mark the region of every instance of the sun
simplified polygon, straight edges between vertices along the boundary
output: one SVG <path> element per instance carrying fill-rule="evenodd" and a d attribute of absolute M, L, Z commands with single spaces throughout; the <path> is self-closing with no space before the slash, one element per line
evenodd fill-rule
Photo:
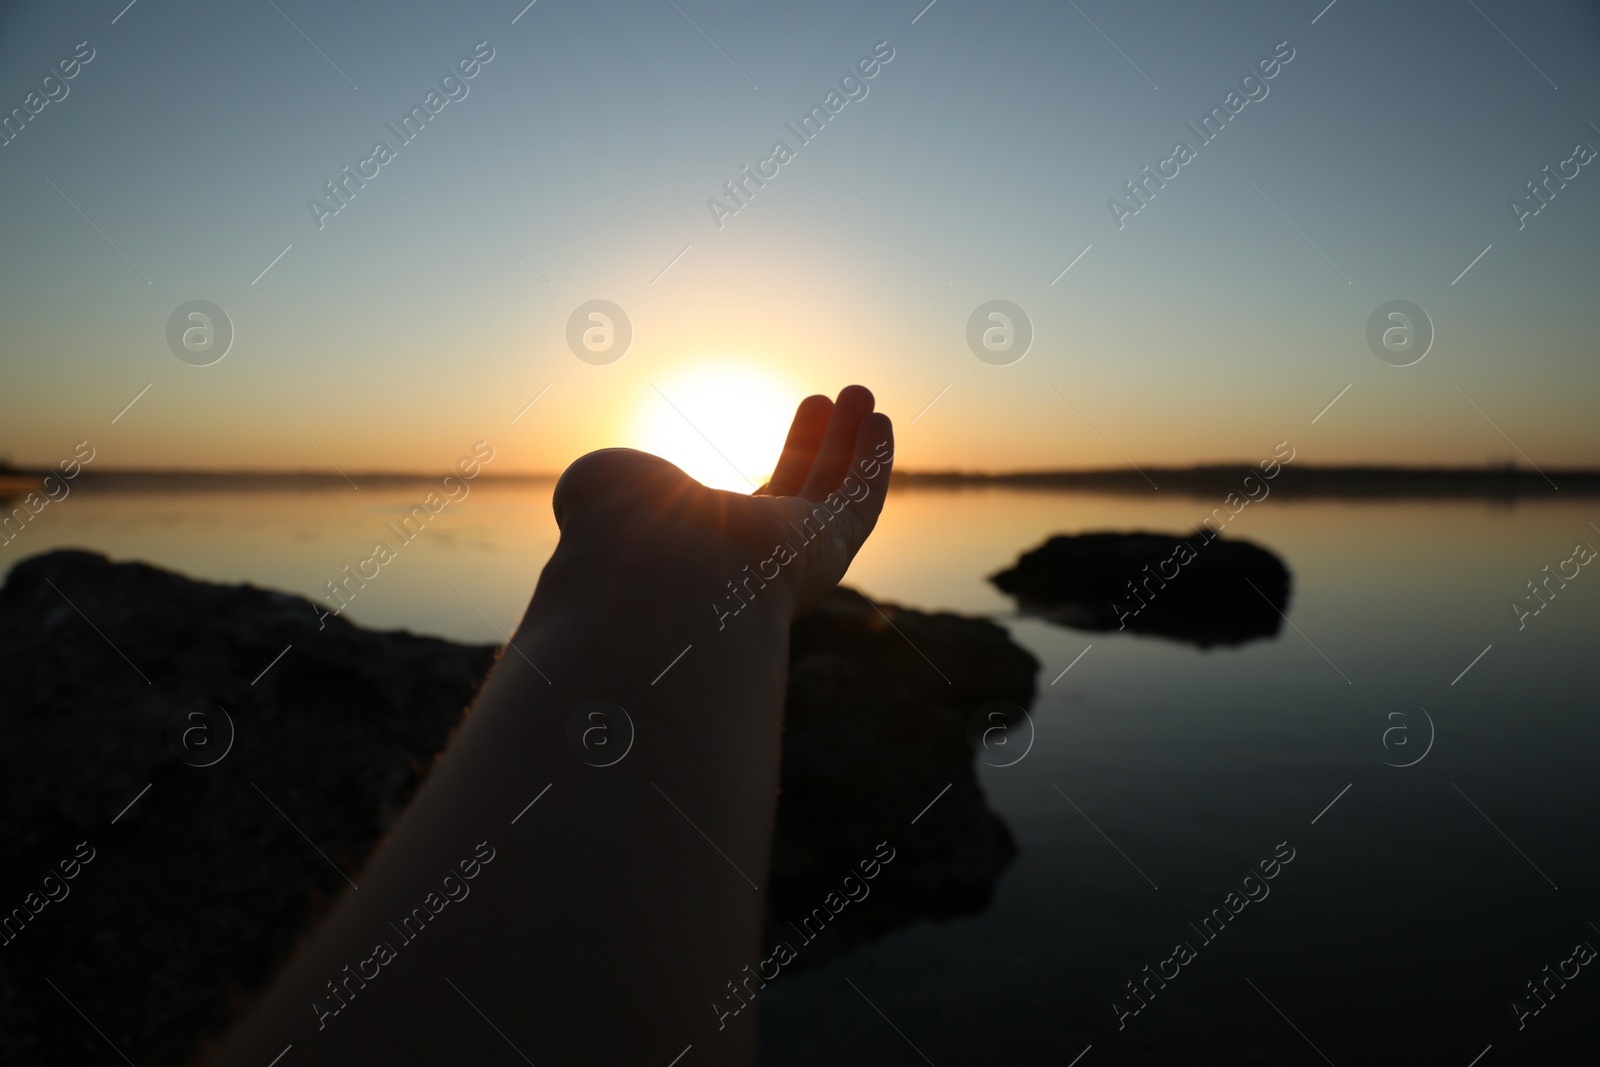
<path fill-rule="evenodd" d="M 701 362 L 653 380 L 640 412 L 637 435 L 641 448 L 667 459 L 709 487 L 749 493 L 766 481 L 777 461 L 799 393 L 776 375 L 750 364 L 731 360 Z"/>

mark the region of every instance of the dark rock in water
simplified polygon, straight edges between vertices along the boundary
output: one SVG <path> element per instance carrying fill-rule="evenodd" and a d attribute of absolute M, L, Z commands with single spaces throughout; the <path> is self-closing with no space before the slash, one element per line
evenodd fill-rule
<path fill-rule="evenodd" d="M 989 578 L 997 587 L 1017 599 L 1020 610 L 1065 626 L 1092 631 L 1128 630 L 1171 638 L 1205 647 L 1242 644 L 1248 640 L 1278 635 L 1289 598 L 1291 573 L 1275 554 L 1253 543 L 1200 534 L 1186 537 L 1148 533 L 1098 532 L 1078 535 L 1058 535 L 1020 557 L 1018 564 Z"/>
<path fill-rule="evenodd" d="M 975 709 L 997 699 L 1025 708 L 1033 702 L 1038 661 L 993 623 L 950 614 L 932 614 L 872 603 L 854 590 L 840 589 L 792 627 L 781 788 L 772 863 L 766 948 L 785 940 L 799 953 L 794 968 L 820 963 L 859 942 L 918 920 L 979 912 L 988 904 L 997 876 L 1016 851 L 1008 829 L 986 806 L 975 775 L 967 727 Z M 843 879 L 872 858 L 879 842 L 887 842 L 895 856 L 865 888 L 866 898 L 839 906 Z"/>
<path fill-rule="evenodd" d="M 365 862 L 418 787 L 497 657 L 496 648 L 362 629 L 332 616 L 319 631 L 316 608 L 306 599 L 252 587 L 216 585 L 87 552 L 57 551 L 17 563 L 0 592 L 0 728 L 13 757 L 0 786 L 7 849 L 0 865 L 0 1063 L 75 1064 L 104 1061 L 106 1043 L 44 979 L 84 1011 L 117 1047 L 142 1067 L 182 1063 L 228 1026 L 275 973 Z M 794 627 L 778 828 L 770 890 L 775 928 L 802 921 L 881 840 L 897 850 L 861 903 L 848 903 L 811 946 L 790 934 L 800 967 L 901 924 L 982 908 L 1014 845 L 978 790 L 964 733 L 970 709 L 994 697 L 1029 704 L 1037 663 L 991 623 L 884 607 L 882 616 L 860 596 L 841 589 Z M 231 743 L 224 759 L 204 768 L 187 765 L 168 736 L 189 727 L 179 709 L 194 699 L 226 708 L 237 734 L 211 724 L 205 744 Z M 210 758 L 201 737 L 189 737 L 190 761 Z M 913 827 L 909 822 L 949 782 L 952 787 Z M 331 864 L 309 848 L 289 820 L 324 852 Z"/>

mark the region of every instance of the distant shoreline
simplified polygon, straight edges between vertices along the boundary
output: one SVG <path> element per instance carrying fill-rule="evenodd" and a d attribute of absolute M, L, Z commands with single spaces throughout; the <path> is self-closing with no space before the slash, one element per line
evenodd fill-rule
<path fill-rule="evenodd" d="M 91 484 L 98 488 L 156 488 L 160 487 L 220 489 L 257 487 L 292 488 L 351 487 L 344 474 L 311 470 L 295 471 L 224 470 L 173 470 L 101 468 L 82 472 L 77 485 Z M 448 465 L 436 471 L 397 472 L 393 471 L 347 471 L 348 477 L 360 486 L 438 483 L 443 476 L 454 473 Z M 492 474 L 485 470 L 472 479 L 473 484 L 493 482 L 506 484 L 552 482 L 559 476 L 551 474 Z"/>
<path fill-rule="evenodd" d="M 1548 469 L 1544 473 L 1521 467 L 1310 466 L 1298 463 L 1284 468 L 1270 486 L 1273 494 L 1307 498 L 1560 498 L 1600 496 L 1600 469 Z M 893 485 L 899 490 L 992 488 L 1105 493 L 1154 496 L 1159 493 L 1220 498 L 1238 489 L 1240 479 L 1256 469 L 1250 462 L 1182 467 L 1159 467 L 1055 471 L 976 472 L 972 471 L 895 471 Z M 104 491 L 185 491 L 349 489 L 349 485 L 339 473 L 315 471 L 209 471 L 94 468 L 83 470 L 74 487 Z M 351 472 L 350 477 L 358 486 L 391 487 L 431 482 L 437 478 L 436 472 Z M 550 484 L 558 474 L 485 474 L 478 480 L 486 485 Z M 41 477 L 50 471 L 12 467 L 7 475 Z"/>
<path fill-rule="evenodd" d="M 1600 496 L 1600 469 L 1551 469 L 1544 472 L 1518 467 L 1414 467 L 1362 465 L 1316 466 L 1298 463 L 1283 467 L 1270 486 L 1272 495 L 1325 498 L 1559 498 Z M 904 488 L 995 487 L 1049 491 L 1083 491 L 1154 496 L 1162 492 L 1204 497 L 1237 493 L 1242 477 L 1259 472 L 1250 462 L 1174 468 L 1108 469 L 1081 471 L 1028 471 L 1005 473 L 952 472 L 895 472 L 895 482 Z"/>

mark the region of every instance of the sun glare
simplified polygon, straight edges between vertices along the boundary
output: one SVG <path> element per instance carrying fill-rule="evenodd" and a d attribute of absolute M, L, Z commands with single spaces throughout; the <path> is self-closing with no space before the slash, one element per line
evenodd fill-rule
<path fill-rule="evenodd" d="M 701 364 L 657 379 L 646 397 L 639 422 L 639 447 L 667 459 L 707 486 L 748 493 L 766 481 L 776 463 L 799 393 L 770 373 L 750 365 L 731 361 Z"/>

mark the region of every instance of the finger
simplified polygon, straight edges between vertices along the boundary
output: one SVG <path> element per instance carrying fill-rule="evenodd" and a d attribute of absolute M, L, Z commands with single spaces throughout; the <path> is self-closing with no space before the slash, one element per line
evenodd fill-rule
<path fill-rule="evenodd" d="M 848 468 L 855 448 L 857 432 L 863 418 L 873 411 L 874 397 L 870 391 L 860 385 L 851 385 L 842 390 L 834 404 L 825 435 L 814 464 L 799 494 L 806 499 L 820 500 L 835 490 Z"/>
<path fill-rule="evenodd" d="M 758 495 L 788 496 L 797 493 L 811 469 L 828 425 L 834 402 L 826 396 L 814 394 L 802 400 L 798 406 L 777 465 L 769 482 L 758 491 Z"/>
<path fill-rule="evenodd" d="M 889 485 L 894 453 L 893 424 L 886 414 L 873 412 L 866 415 L 860 422 L 848 471 L 839 489 L 851 502 L 851 510 L 858 518 L 860 540 L 852 547 L 857 551 L 873 529 L 882 510 Z M 857 486 L 864 483 L 864 489 Z"/>

